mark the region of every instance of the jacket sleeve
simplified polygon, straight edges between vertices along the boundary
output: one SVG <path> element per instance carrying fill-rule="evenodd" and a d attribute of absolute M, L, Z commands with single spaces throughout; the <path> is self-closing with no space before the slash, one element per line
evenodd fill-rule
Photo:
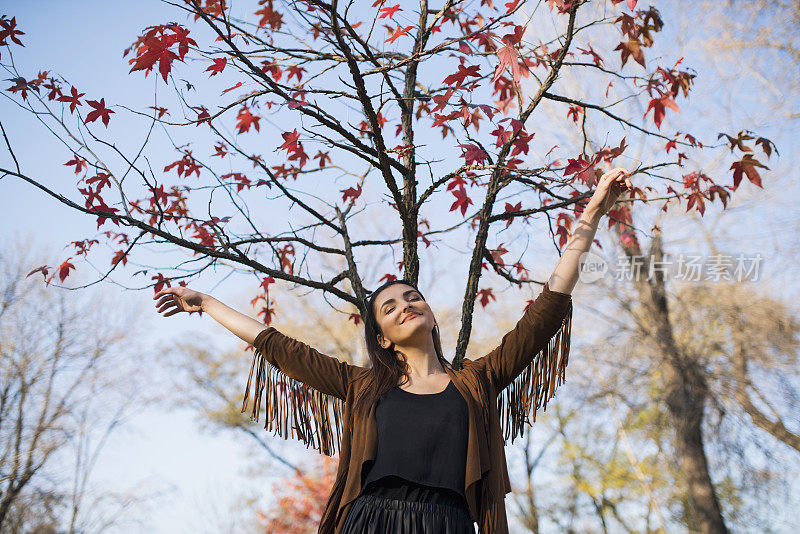
<path fill-rule="evenodd" d="M 273 327 L 268 327 L 257 335 L 253 342 L 254 356 L 245 390 L 242 412 L 246 412 L 252 384 L 254 393 L 251 420 L 258 421 L 263 400 L 265 407 L 265 428 L 286 439 L 295 438 L 326 455 L 333 457 L 341 443 L 344 401 L 354 377 L 368 369 L 353 365 L 324 354 L 300 341 L 285 335 Z"/>
<path fill-rule="evenodd" d="M 325 394 L 341 399 L 345 399 L 349 385 L 355 373 L 366 368 L 353 365 L 322 353 L 305 343 L 284 334 L 270 325 L 257 335 L 253 343 L 255 352 L 261 355 L 270 364 L 290 378 L 303 383 Z"/>
<path fill-rule="evenodd" d="M 569 326 L 572 309 L 572 298 L 570 294 L 551 291 L 546 282 L 541 293 L 526 310 L 513 329 L 503 336 L 500 345 L 476 361 L 483 364 L 490 382 L 494 387 L 494 392 L 500 392 L 515 380 L 526 368 L 530 368 L 537 375 L 547 375 L 533 378 L 538 382 L 540 378 L 547 382 L 550 375 L 563 372 L 569 348 Z M 552 340 L 557 344 L 560 336 L 562 361 L 542 361 L 554 354 L 553 347 L 548 345 Z M 561 331 L 562 335 L 556 336 Z"/>

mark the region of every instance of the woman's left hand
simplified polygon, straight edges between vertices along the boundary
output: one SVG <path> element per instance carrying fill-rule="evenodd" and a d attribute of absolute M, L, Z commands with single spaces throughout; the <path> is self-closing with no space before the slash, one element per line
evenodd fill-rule
<path fill-rule="evenodd" d="M 601 216 L 606 214 L 615 203 L 623 191 L 628 191 L 632 189 L 632 184 L 630 179 L 631 173 L 626 168 L 618 167 L 607 172 L 601 176 L 594 193 L 586 207 L 587 211 L 595 211 Z"/>

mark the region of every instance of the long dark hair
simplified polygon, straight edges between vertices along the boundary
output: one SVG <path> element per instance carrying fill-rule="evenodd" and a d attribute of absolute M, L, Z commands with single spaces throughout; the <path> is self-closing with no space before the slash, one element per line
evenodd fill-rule
<path fill-rule="evenodd" d="M 381 291 L 391 285 L 399 283 L 407 285 L 413 288 L 419 293 L 423 300 L 426 300 L 421 291 L 410 281 L 402 279 L 394 279 L 386 282 L 364 299 L 366 310 L 364 322 L 367 352 L 372 366 L 372 371 L 369 378 L 370 382 L 361 395 L 362 406 L 368 407 L 378 398 L 393 387 L 399 385 L 399 380 L 403 377 L 403 385 L 409 381 L 409 369 L 404 356 L 396 354 L 392 348 L 384 349 L 378 342 L 377 335 L 383 334 L 377 321 L 374 310 L 374 302 Z M 437 357 L 442 366 L 446 368 L 452 368 L 451 364 L 444 356 L 442 349 L 438 325 L 434 319 L 435 324 L 432 332 L 433 342 Z M 360 399 L 356 399 L 357 407 Z"/>

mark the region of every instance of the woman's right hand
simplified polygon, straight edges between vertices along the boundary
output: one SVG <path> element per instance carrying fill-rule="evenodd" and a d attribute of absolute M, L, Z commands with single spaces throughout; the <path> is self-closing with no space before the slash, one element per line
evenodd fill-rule
<path fill-rule="evenodd" d="M 157 311 L 167 317 L 184 311 L 189 312 L 202 312 L 202 305 L 203 299 L 206 295 L 183 286 L 176 286 L 174 287 L 166 287 L 155 293 L 153 299 L 159 299 L 156 303 Z"/>

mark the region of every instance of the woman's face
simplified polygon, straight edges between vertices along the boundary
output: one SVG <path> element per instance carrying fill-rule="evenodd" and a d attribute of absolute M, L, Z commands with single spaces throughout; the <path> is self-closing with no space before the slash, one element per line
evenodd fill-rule
<path fill-rule="evenodd" d="M 434 327 L 434 317 L 432 311 L 417 290 L 405 284 L 399 283 L 388 286 L 378 294 L 373 304 L 375 316 L 383 336 L 379 335 L 378 340 L 382 347 L 388 349 L 394 344 L 404 346 L 422 345 L 429 338 Z"/>

